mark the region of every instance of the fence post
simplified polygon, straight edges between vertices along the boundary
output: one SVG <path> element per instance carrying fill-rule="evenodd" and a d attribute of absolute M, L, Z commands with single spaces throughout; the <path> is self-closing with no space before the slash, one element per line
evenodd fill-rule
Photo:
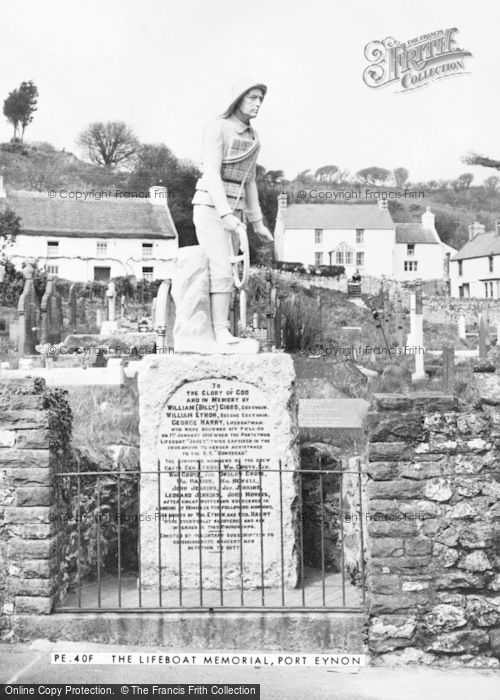
<path fill-rule="evenodd" d="M 489 330 L 488 323 L 484 314 L 480 314 L 478 319 L 479 335 L 479 357 L 483 359 L 487 357 L 489 346 Z"/>
<path fill-rule="evenodd" d="M 412 330 L 412 340 L 415 346 L 415 371 L 412 376 L 413 381 L 417 381 L 421 379 L 425 378 L 423 344 L 423 314 L 422 291 L 422 280 L 416 280 L 415 285 L 415 309 L 413 318 L 414 320 L 414 326 Z"/>
<path fill-rule="evenodd" d="M 455 355 L 455 349 L 453 345 L 445 345 L 442 352 L 443 368 L 443 390 L 447 393 L 453 393 L 454 389 L 455 367 L 454 363 Z"/>

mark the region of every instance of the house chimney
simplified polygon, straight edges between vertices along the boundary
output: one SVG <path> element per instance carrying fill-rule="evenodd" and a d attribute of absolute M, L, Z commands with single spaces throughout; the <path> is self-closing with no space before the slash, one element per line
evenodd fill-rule
<path fill-rule="evenodd" d="M 382 199 L 382 198 L 378 200 L 378 205 L 380 210 L 383 211 L 387 211 L 388 209 L 388 203 L 387 199 Z"/>
<path fill-rule="evenodd" d="M 168 193 L 167 188 L 163 186 L 158 185 L 149 188 L 149 197 L 151 205 L 158 205 L 164 207 L 168 205 Z"/>
<path fill-rule="evenodd" d="M 427 230 L 431 230 L 431 231 L 435 230 L 435 216 L 432 212 L 429 206 L 428 206 L 423 214 L 421 218 L 423 227 Z"/>
<path fill-rule="evenodd" d="M 278 201 L 278 210 L 283 210 L 287 208 L 287 194 L 283 192 L 284 193 L 279 194 L 277 199 Z"/>
<path fill-rule="evenodd" d="M 495 222 L 495 235 L 496 237 L 500 237 L 500 219 L 497 219 Z"/>
<path fill-rule="evenodd" d="M 471 240 L 476 237 L 476 236 L 485 232 L 485 226 L 479 222 L 475 221 L 473 224 L 469 225 L 469 240 Z"/>

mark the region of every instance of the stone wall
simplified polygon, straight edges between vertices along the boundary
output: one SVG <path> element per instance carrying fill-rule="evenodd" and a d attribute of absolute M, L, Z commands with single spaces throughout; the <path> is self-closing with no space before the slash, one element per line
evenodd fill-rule
<path fill-rule="evenodd" d="M 464 315 L 467 325 L 477 323 L 479 314 L 484 313 L 489 317 L 491 322 L 500 319 L 500 301 L 497 299 L 461 298 L 430 296 L 423 300 L 424 312 L 424 317 L 426 321 L 435 323 L 442 322 L 446 317 L 456 322 L 460 315 Z"/>
<path fill-rule="evenodd" d="M 460 405 L 455 397 L 440 395 L 375 395 L 368 418 L 369 452 L 367 495 L 368 541 L 367 578 L 370 620 L 368 640 L 371 653 L 385 662 L 416 660 L 427 663 L 487 666 L 500 665 L 500 618 L 499 495 L 500 405 L 500 386 L 499 378 L 489 376 L 487 392 L 478 379 L 482 400 L 475 406 Z"/>
<path fill-rule="evenodd" d="M 8 626 L 8 615 L 15 613 L 49 613 L 53 606 L 57 584 L 57 532 L 54 517 L 54 473 L 58 457 L 55 446 L 58 441 L 46 402 L 44 382 L 38 379 L 26 379 L 8 382 L 0 382 L 0 628 Z"/>

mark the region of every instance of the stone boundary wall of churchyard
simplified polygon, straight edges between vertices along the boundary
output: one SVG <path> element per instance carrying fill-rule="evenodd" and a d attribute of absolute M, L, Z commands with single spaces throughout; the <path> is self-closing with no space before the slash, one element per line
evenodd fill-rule
<path fill-rule="evenodd" d="M 452 318 L 455 322 L 458 317 L 463 315 L 467 324 L 477 323 L 479 314 L 484 312 L 491 320 L 500 320 L 500 299 L 489 299 L 471 298 L 467 299 L 448 297 L 430 296 L 423 299 L 423 308 L 424 319 L 431 322 L 443 322 L 444 315 Z"/>
<path fill-rule="evenodd" d="M 16 613 L 48 614 L 53 609 L 57 587 L 57 527 L 55 515 L 55 494 L 54 475 L 65 455 L 67 438 L 71 430 L 71 421 L 67 414 L 67 408 L 59 390 L 48 390 L 43 379 L 25 379 L 0 382 L 0 628 L 8 628 L 10 615 Z"/>
<path fill-rule="evenodd" d="M 368 635 L 370 652 L 384 661 L 400 660 L 444 664 L 496 666 L 500 657 L 500 559 L 498 550 L 500 513 L 500 395 L 499 378 L 495 377 L 496 389 L 483 396 L 474 407 L 465 406 L 452 396 L 423 394 L 403 395 L 375 395 L 368 417 L 369 451 L 367 494 L 368 555 L 366 564 L 370 621 Z"/>

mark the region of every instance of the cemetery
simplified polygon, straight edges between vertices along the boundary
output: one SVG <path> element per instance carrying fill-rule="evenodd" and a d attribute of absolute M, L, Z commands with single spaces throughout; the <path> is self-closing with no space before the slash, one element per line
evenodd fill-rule
<path fill-rule="evenodd" d="M 424 291 L 424 285 L 373 284 L 354 290 L 327 287 L 321 277 L 305 284 L 292 272 L 254 268 L 247 287 L 233 292 L 230 307 L 231 332 L 260 343 L 258 355 L 206 355 L 173 352 L 176 313 L 170 280 L 161 281 L 151 299 L 127 300 L 113 280 L 91 299 L 76 282 L 63 294 L 56 278 L 48 277 L 42 296 L 35 289 L 33 269 L 27 264 L 17 305 L 0 308 L 5 328 L 0 337 L 0 509 L 4 515 L 0 541 L 0 634 L 23 640 L 42 634 L 66 639 L 121 640 L 138 643 L 210 645 L 224 633 L 224 646 L 277 649 L 286 628 L 291 647 L 356 652 L 363 648 L 376 662 L 497 667 L 500 659 L 498 538 L 499 354 L 497 349 L 500 309 L 468 300 L 449 302 Z"/>

